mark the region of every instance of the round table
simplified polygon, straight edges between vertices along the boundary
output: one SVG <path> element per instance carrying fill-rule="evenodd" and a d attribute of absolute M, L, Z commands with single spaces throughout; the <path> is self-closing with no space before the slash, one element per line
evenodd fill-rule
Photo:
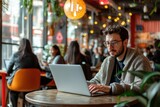
<path fill-rule="evenodd" d="M 32 104 L 37 105 L 44 107 L 112 107 L 119 102 L 119 100 L 118 96 L 113 96 L 107 95 L 92 97 L 80 95 L 67 93 L 62 92 L 58 92 L 58 91 L 54 89 L 55 90 L 43 90 L 31 92 L 27 94 L 26 95 L 25 97 L 26 101 Z M 138 102 L 135 97 L 121 97 L 120 101 L 129 101 L 131 106 L 137 103 Z"/>

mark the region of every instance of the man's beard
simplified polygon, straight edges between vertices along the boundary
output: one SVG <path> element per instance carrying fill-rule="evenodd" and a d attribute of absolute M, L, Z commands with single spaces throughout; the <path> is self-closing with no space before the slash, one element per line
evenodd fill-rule
<path fill-rule="evenodd" d="M 116 56 L 115 54 L 115 57 L 118 57 L 123 54 L 124 50 L 124 47 L 122 43 L 122 48 L 119 53 L 118 52 Z"/>

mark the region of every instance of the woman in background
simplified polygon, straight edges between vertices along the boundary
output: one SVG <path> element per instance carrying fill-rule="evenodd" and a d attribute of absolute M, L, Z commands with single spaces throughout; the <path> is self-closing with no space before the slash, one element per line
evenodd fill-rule
<path fill-rule="evenodd" d="M 42 64 L 46 73 L 47 80 L 46 78 L 42 78 L 44 79 L 41 84 L 45 84 L 48 83 L 53 80 L 53 79 L 49 66 L 49 64 L 65 64 L 64 58 L 61 56 L 61 53 L 59 47 L 57 45 L 53 45 L 50 50 L 52 58 L 51 56 L 51 58 L 49 62 L 42 62 Z"/>
<path fill-rule="evenodd" d="M 86 80 L 90 80 L 92 77 L 92 76 L 90 68 L 89 61 L 88 63 L 86 59 L 88 59 L 80 52 L 80 48 L 78 42 L 76 41 L 72 41 L 69 46 L 65 57 L 65 60 L 67 64 L 78 64 L 82 66 L 84 72 L 85 78 L 86 76 Z"/>
<path fill-rule="evenodd" d="M 22 38 L 20 41 L 19 47 L 18 51 L 13 54 L 10 61 L 7 71 L 8 76 L 9 74 L 9 78 L 7 82 L 9 84 L 13 83 L 12 82 L 12 80 L 17 70 L 21 68 L 37 68 L 41 70 L 38 60 L 35 54 L 33 53 L 31 45 L 29 40 L 25 38 Z M 16 91 L 9 90 L 10 97 L 11 99 L 12 107 L 17 107 L 18 96 L 20 92 L 16 92 Z"/>

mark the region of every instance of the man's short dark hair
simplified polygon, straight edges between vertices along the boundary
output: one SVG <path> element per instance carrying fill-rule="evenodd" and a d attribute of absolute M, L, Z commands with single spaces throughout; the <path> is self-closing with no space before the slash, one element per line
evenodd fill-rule
<path fill-rule="evenodd" d="M 129 35 L 127 29 L 125 27 L 118 25 L 110 25 L 103 31 L 103 35 L 106 36 L 107 34 L 111 34 L 115 33 L 119 34 L 122 41 L 124 41 L 124 40 L 129 38 Z"/>

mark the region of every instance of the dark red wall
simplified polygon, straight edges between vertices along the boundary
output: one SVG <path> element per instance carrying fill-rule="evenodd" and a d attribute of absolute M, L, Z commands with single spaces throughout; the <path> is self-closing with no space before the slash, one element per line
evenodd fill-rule
<path fill-rule="evenodd" d="M 152 32 L 150 33 L 160 32 L 160 21 L 145 21 L 141 20 L 141 16 L 139 15 L 135 15 L 135 14 L 131 16 L 131 47 L 135 47 L 135 39 L 136 29 L 136 25 L 142 25 L 143 27 L 143 31 L 141 32 Z"/>

